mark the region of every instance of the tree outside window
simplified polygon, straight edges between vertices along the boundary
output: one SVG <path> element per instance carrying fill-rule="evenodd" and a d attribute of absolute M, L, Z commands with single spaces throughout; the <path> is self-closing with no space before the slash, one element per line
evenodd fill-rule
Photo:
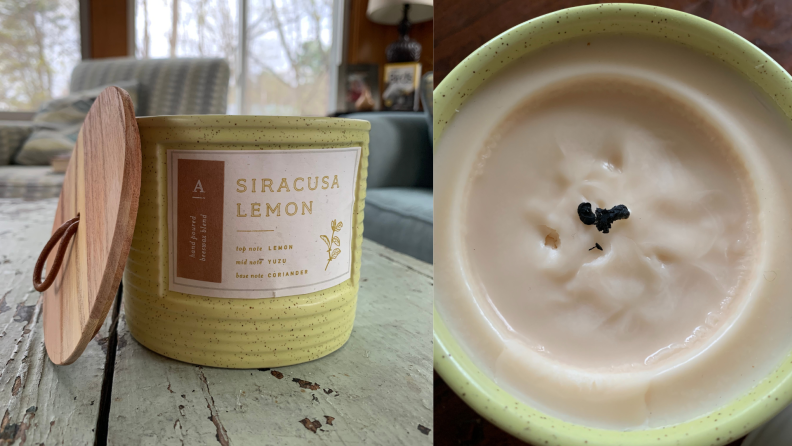
<path fill-rule="evenodd" d="M 328 109 L 330 57 L 332 28 L 332 0 L 249 0 L 248 26 L 247 30 L 249 58 L 246 95 L 249 99 L 245 112 L 250 114 L 307 115 L 325 115 Z"/>
<path fill-rule="evenodd" d="M 0 111 L 32 111 L 38 109 L 43 102 L 67 94 L 71 71 L 81 57 L 79 17 L 79 0 L 0 0 Z"/>
<path fill-rule="evenodd" d="M 136 57 L 141 58 L 168 57 L 224 57 L 232 69 L 228 100 L 230 113 L 274 115 L 323 115 L 327 114 L 330 89 L 329 79 L 333 0 L 247 0 L 246 46 L 247 72 L 243 95 L 239 95 L 239 69 L 238 58 L 241 42 L 239 28 L 239 0 L 136 0 Z M 238 103 L 241 96 L 243 104 Z"/>

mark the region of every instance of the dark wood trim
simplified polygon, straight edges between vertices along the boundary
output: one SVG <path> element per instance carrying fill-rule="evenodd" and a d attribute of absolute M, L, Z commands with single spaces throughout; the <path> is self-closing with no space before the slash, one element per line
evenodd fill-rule
<path fill-rule="evenodd" d="M 128 19 L 130 9 L 126 0 L 81 0 L 81 21 L 85 15 L 88 23 L 87 29 L 81 26 L 83 38 L 87 33 L 89 37 L 89 43 L 83 45 L 83 58 L 97 58 L 120 57 L 130 56 L 129 51 L 131 46 L 129 40 L 131 34 L 128 29 L 132 21 Z M 90 52 L 86 57 L 86 45 Z"/>
<path fill-rule="evenodd" d="M 91 52 L 91 35 L 90 12 L 90 0 L 79 0 L 80 35 L 81 39 L 81 53 L 83 61 L 92 57 Z"/>

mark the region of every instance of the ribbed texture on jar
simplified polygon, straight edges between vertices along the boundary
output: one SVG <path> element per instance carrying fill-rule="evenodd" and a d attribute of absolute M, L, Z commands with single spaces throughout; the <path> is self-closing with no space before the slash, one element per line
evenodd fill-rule
<path fill-rule="evenodd" d="M 259 118 L 247 117 L 196 116 L 172 118 L 145 118 L 139 121 L 143 161 L 140 202 L 135 231 L 125 272 L 123 297 L 126 322 L 133 337 L 149 349 L 174 359 L 202 365 L 232 368 L 258 368 L 291 365 L 320 358 L 340 348 L 350 336 L 354 322 L 360 271 L 364 203 L 368 162 L 368 132 L 359 122 L 339 120 L 302 120 L 298 118 Z M 168 239 L 167 228 L 167 190 L 166 147 L 158 143 L 166 140 L 168 149 L 207 144 L 206 149 L 252 150 L 321 148 L 362 146 L 361 160 L 353 222 L 353 250 L 351 278 L 345 282 L 321 291 L 303 295 L 256 299 L 216 298 L 168 291 Z"/>

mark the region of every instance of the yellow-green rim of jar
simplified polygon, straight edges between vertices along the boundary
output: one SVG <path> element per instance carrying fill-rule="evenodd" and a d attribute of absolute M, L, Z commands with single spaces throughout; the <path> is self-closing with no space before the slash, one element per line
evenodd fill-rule
<path fill-rule="evenodd" d="M 716 24 L 689 14 L 664 8 L 631 4 L 604 4 L 570 8 L 536 18 L 510 29 L 491 40 L 471 54 L 447 75 L 434 92 L 434 145 L 435 149 L 447 125 L 460 107 L 482 83 L 512 62 L 548 45 L 587 35 L 624 33 L 658 37 L 681 44 L 724 62 L 752 81 L 775 101 L 788 118 L 792 118 L 792 77 L 770 57 L 742 37 Z M 687 422 L 663 428 L 628 432 L 592 428 L 571 423 L 549 416 L 510 395 L 476 367 L 450 333 L 435 307 L 434 312 L 434 367 L 454 392 L 483 417 L 514 436 L 538 445 L 589 445 L 618 446 L 674 445 L 683 444 L 687 446 L 722 445 L 738 439 L 779 412 L 792 401 L 792 352 L 787 356 L 776 369 L 747 394 L 711 413 Z"/>
<path fill-rule="evenodd" d="M 190 127 L 209 126 L 219 128 L 235 127 L 240 128 L 272 129 L 323 129 L 328 128 L 337 129 L 370 130 L 370 122 L 358 119 L 325 117 L 268 116 L 256 115 L 169 115 L 165 116 L 155 116 L 137 117 L 138 127 Z"/>

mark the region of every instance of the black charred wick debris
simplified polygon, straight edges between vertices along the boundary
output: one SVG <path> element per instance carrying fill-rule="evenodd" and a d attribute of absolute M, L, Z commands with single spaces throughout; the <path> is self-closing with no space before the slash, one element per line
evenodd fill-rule
<path fill-rule="evenodd" d="M 603 248 L 597 243 L 594 244 L 596 245 L 588 250 L 590 251 L 596 248 L 597 249 L 601 251 L 603 251 Z"/>
<path fill-rule="evenodd" d="M 629 218 L 630 214 L 629 209 L 624 205 L 617 205 L 610 209 L 597 208 L 595 212 L 592 212 L 591 204 L 587 202 L 583 202 L 578 207 L 578 215 L 581 221 L 587 225 L 595 225 L 598 230 L 603 233 L 609 233 L 611 226 L 615 221 Z"/>

